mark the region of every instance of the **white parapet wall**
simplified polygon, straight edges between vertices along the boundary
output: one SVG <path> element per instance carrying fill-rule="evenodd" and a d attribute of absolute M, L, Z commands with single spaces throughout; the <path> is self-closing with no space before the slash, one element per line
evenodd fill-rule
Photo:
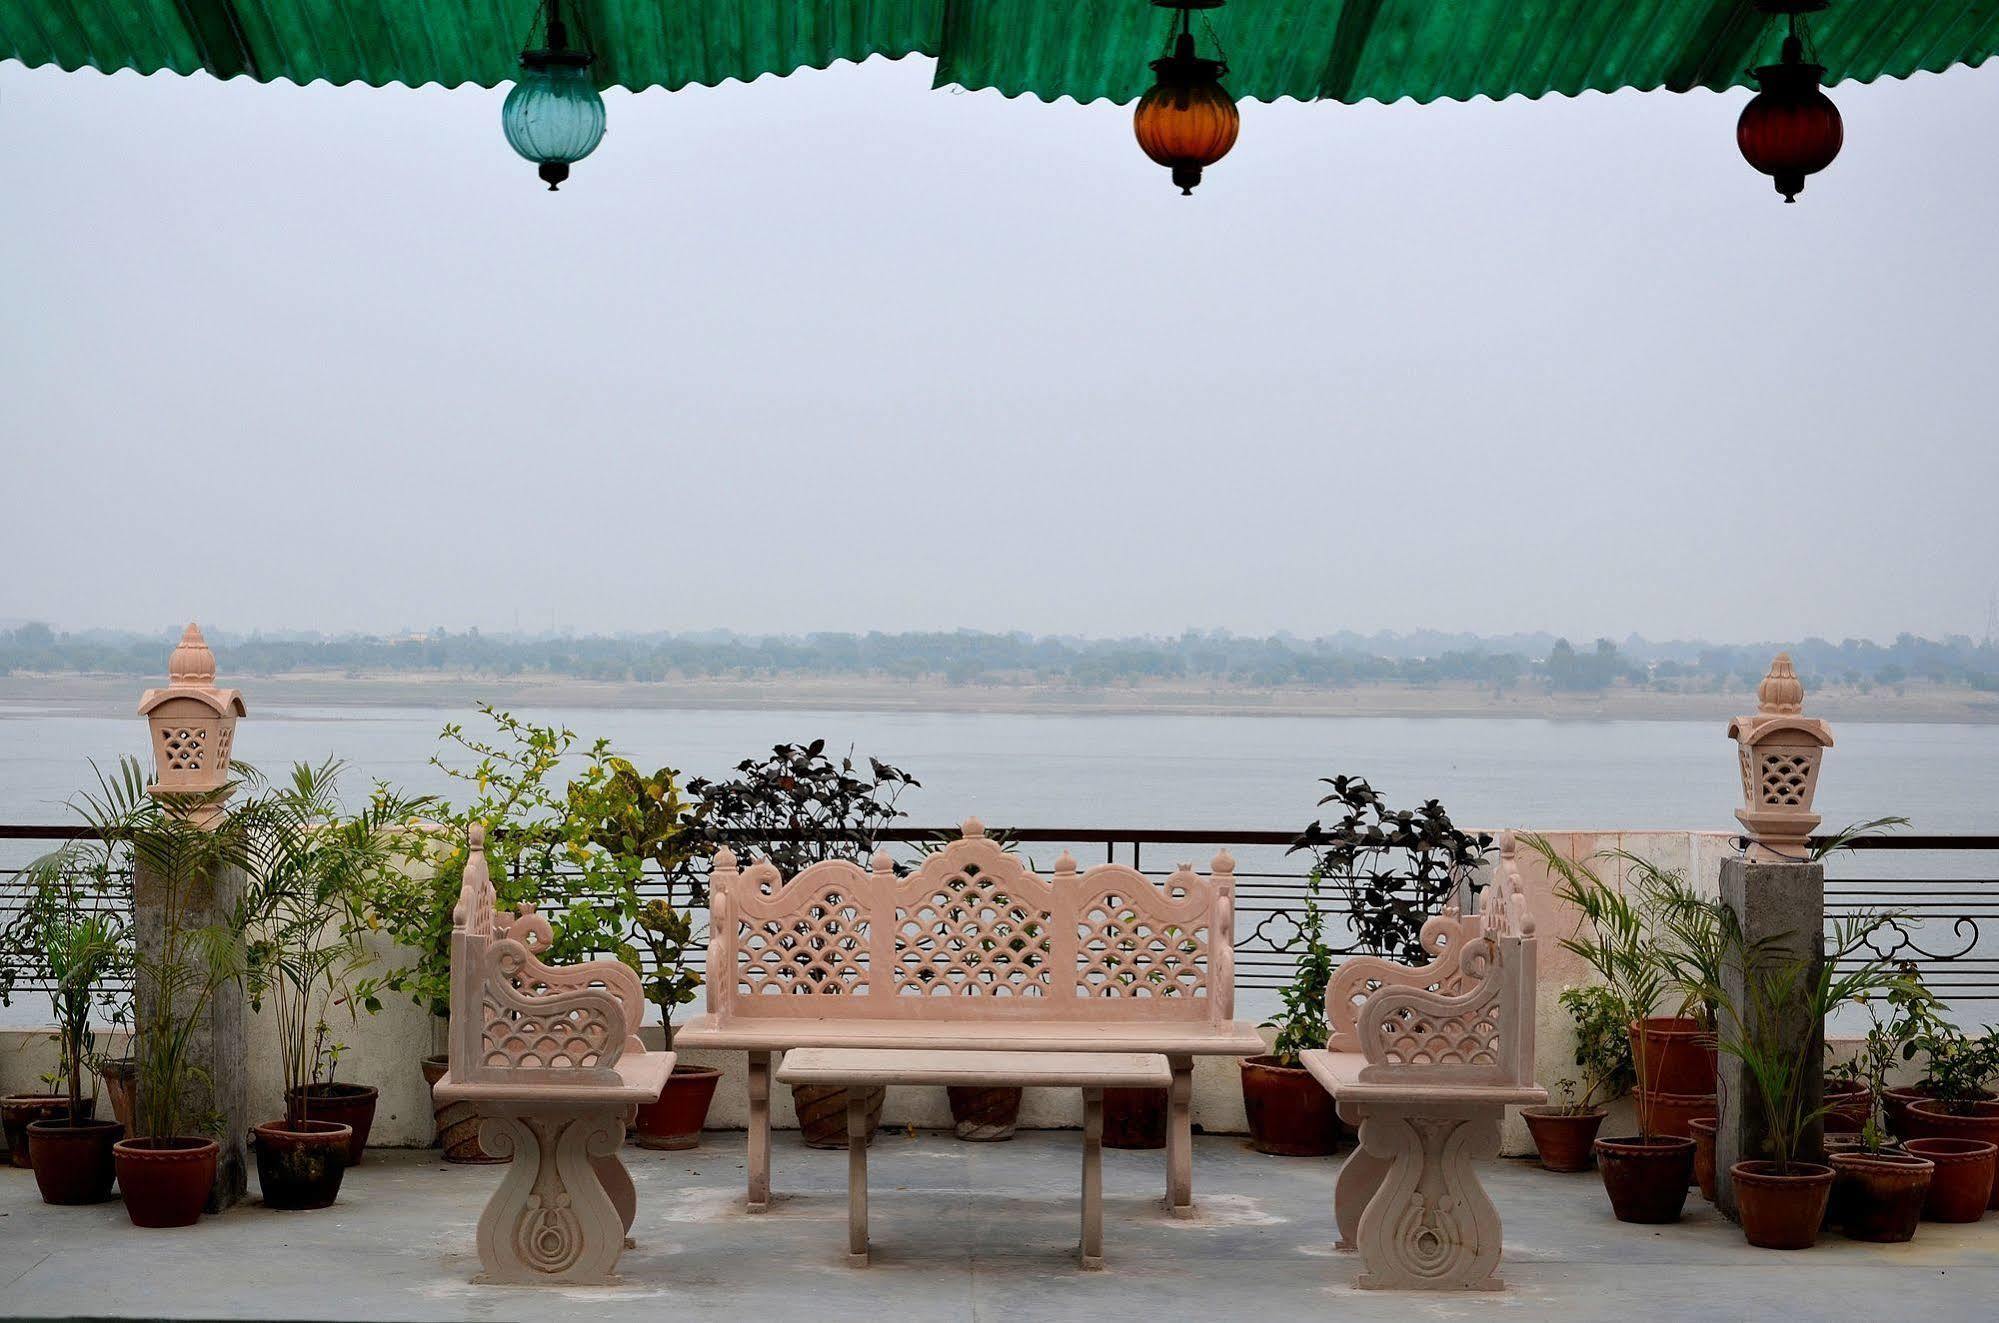
<path fill-rule="evenodd" d="M 373 1142 L 385 1146 L 424 1146 L 432 1140 L 432 1114 L 420 1067 L 423 1056 L 443 1049 L 440 1022 L 408 1001 L 393 1001 L 375 1016 L 362 1015 L 351 1024 L 337 1016 L 333 1036 L 346 1044 L 339 1077 L 381 1089 Z M 1578 916 L 1559 902 L 1539 860 L 1522 849 L 1520 866 L 1540 938 L 1536 1075 L 1546 1087 L 1575 1074 L 1573 1028 L 1557 999 L 1561 988 L 1593 979 L 1581 960 L 1561 949 L 1560 940 L 1575 931 Z M 1582 859 L 1622 850 L 1683 874 L 1706 892 L 1717 890 L 1720 861 L 1732 851 L 1730 833 L 1690 831 L 1592 832 L 1542 832 L 1566 857 Z M 1206 1134 L 1240 1134 L 1247 1131 L 1237 1064 L 1234 1059 L 1198 1059 L 1194 1076 L 1193 1121 Z M 0 1089 L 8 1093 L 38 1091 L 37 1075 L 51 1067 L 54 1053 L 46 1030 L 0 1031 Z M 283 1114 L 275 1029 L 266 1016 L 250 1016 L 248 1032 L 251 1114 L 275 1117 Z M 708 1120 L 713 1129 L 741 1129 L 747 1121 L 745 1059 L 742 1053 L 689 1052 L 683 1061 L 720 1067 L 724 1075 Z M 943 1088 L 891 1088 L 883 1124 L 921 1128 L 948 1128 L 950 1117 Z M 1081 1126 L 1080 1099 L 1073 1091 L 1031 1090 L 1023 1105 L 1021 1124 L 1028 1128 Z M 1533 1151 L 1523 1123 L 1512 1115 L 1503 1134 L 1503 1152 L 1522 1156 Z M 784 1129 L 797 1125 L 788 1091 L 779 1087 L 773 1100 L 774 1123 Z M 1627 1104 L 1613 1112 L 1606 1134 L 1629 1122 Z M 1606 876 L 1617 879 L 1624 871 L 1613 861 L 1598 864 Z M 650 1046 L 659 1047 L 658 1025 L 644 1031 Z"/>

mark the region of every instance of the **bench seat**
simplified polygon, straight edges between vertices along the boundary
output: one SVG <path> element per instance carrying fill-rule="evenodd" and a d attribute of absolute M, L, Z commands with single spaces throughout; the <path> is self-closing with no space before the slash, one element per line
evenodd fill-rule
<path fill-rule="evenodd" d="M 776 1077 L 781 1083 L 848 1087 L 849 1213 L 848 1264 L 866 1267 L 870 1260 L 868 1225 L 868 1107 L 860 1089 L 889 1085 L 996 1087 L 1074 1087 L 1081 1088 L 1085 1107 L 1082 1184 L 1082 1222 L 1078 1257 L 1085 1270 L 1103 1267 L 1101 1162 L 1104 1087 L 1168 1089 L 1174 1075 L 1166 1057 L 1160 1054 L 962 1050 L 804 1048 L 787 1053 Z"/>
<path fill-rule="evenodd" d="M 472 1103 L 536 1100 L 558 1102 L 648 1104 L 658 1100 L 676 1062 L 675 1052 L 647 1052 L 642 1055 L 623 1057 L 613 1065 L 620 1080 L 619 1084 L 587 1084 L 571 1086 L 552 1084 L 523 1085 L 509 1082 L 456 1082 L 448 1071 L 433 1089 L 438 1102 L 465 1101 Z"/>
<path fill-rule="evenodd" d="M 1084 869 L 1065 851 L 1045 877 L 968 818 L 959 838 L 929 852 L 910 870 L 879 850 L 866 862 L 824 859 L 787 878 L 767 859 L 741 866 L 732 850 L 718 850 L 712 870 L 706 1012 L 676 1029 L 676 1049 L 746 1052 L 749 1113 L 746 1208 L 763 1213 L 770 1199 L 770 1095 L 773 1055 L 823 1049 L 938 1054 L 970 1051 L 1028 1056 L 1140 1054 L 1163 1056 L 1172 1074 L 1167 1089 L 1166 1205 L 1176 1217 L 1192 1215 L 1192 1070 L 1197 1055 L 1248 1056 L 1267 1050 L 1256 1026 L 1233 1019 L 1234 862 L 1224 851 L 1203 876 L 1184 863 L 1162 879 L 1113 862 Z M 1004 1072 L 1009 1083 L 1027 1084 L 1039 1064 L 1019 1062 Z"/>
<path fill-rule="evenodd" d="M 1504 1106 L 1545 1104 L 1547 1091 L 1537 1085 L 1484 1084 L 1413 1085 L 1406 1083 L 1366 1083 L 1360 1077 L 1367 1060 L 1363 1053 L 1314 1050 L 1299 1053 L 1299 1062 L 1316 1081 L 1338 1099 L 1356 1102 L 1381 1101 L 1405 1101 L 1426 1091 L 1449 1101 Z"/>
<path fill-rule="evenodd" d="M 956 1050 L 971 1047 L 995 1051 L 1050 1053 L 1147 1053 L 1168 1055 L 1257 1055 L 1269 1049 L 1253 1024 L 1237 1021 L 1217 1025 L 1172 1022 L 1019 1020 L 1014 1022 L 890 1020 L 855 1018 L 802 1019 L 742 1018 L 726 1023 L 713 1014 L 702 1014 L 675 1030 L 676 1049 L 783 1051 L 806 1048 Z"/>

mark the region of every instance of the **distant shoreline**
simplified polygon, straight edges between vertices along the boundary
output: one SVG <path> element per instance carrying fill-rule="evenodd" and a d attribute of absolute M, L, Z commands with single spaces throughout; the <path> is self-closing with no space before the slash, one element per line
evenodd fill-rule
<path fill-rule="evenodd" d="M 502 678 L 472 675 L 292 673 L 264 676 L 228 672 L 226 657 L 220 683 L 241 688 L 250 706 L 409 707 L 468 710 L 481 701 L 522 708 L 758 709 L 1066 715 L 1155 715 L 1494 719 L 1720 721 L 1754 709 L 1754 697 L 1744 689 L 1718 694 L 1615 688 L 1594 694 L 1548 694 L 1535 684 L 1496 693 L 1491 686 L 1372 683 L 1343 688 L 1225 686 L 1155 682 L 1121 686 L 951 684 L 943 681 L 797 675 L 768 680 L 684 679 L 654 682 L 600 682 L 560 676 Z M 1832 686 L 1808 694 L 1807 713 L 1837 722 L 1999 724 L 1999 695 L 1913 683 L 1870 690 Z M 129 711 L 145 688 L 164 684 L 164 677 L 19 673 L 0 677 L 0 702 L 72 705 L 94 712 Z"/>

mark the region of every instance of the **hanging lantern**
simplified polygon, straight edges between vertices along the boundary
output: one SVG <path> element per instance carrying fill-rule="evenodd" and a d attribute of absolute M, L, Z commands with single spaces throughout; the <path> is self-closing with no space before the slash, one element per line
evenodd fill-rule
<path fill-rule="evenodd" d="M 1152 160 L 1172 170 L 1172 181 L 1188 196 L 1201 179 L 1203 169 L 1224 157 L 1235 143 L 1239 127 L 1238 109 L 1218 80 L 1228 72 L 1225 62 L 1197 57 L 1190 27 L 1192 10 L 1218 8 L 1223 0 L 1152 0 L 1155 5 L 1181 11 L 1171 54 L 1149 64 L 1157 78 L 1134 110 L 1134 130 L 1140 146 Z"/>
<path fill-rule="evenodd" d="M 1790 204 L 1804 188 L 1806 176 L 1820 172 L 1837 157 L 1843 142 L 1843 124 L 1837 107 L 1820 89 L 1825 70 L 1820 64 L 1805 62 L 1798 28 L 1800 12 L 1823 8 L 1826 0 L 1761 0 L 1763 9 L 1788 14 L 1789 30 L 1783 44 L 1779 63 L 1756 68 L 1753 72 L 1761 90 L 1744 108 L 1737 125 L 1738 145 L 1744 157 L 1755 169 L 1773 177 L 1776 188 Z"/>
<path fill-rule="evenodd" d="M 545 44 L 523 50 L 520 57 L 521 75 L 503 105 L 503 126 L 508 142 L 521 157 L 537 163 L 539 174 L 553 192 L 568 178 L 571 164 L 588 156 L 600 144 L 605 132 L 605 106 L 587 71 L 594 58 L 586 42 L 572 47 L 561 11 L 562 0 L 547 0 L 540 21 Z"/>

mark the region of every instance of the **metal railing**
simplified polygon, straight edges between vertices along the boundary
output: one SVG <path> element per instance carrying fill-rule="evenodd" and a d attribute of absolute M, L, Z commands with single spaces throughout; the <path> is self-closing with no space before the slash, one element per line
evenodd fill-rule
<path fill-rule="evenodd" d="M 1902 917 L 1884 931 L 1878 954 L 1913 963 L 1933 990 L 1949 1004 L 1999 1003 L 1999 835 L 1909 835 L 1863 838 L 1829 859 L 1826 895 L 1828 916 L 1889 909 Z M 1098 862 L 1122 862 L 1151 877 L 1165 877 L 1183 860 L 1205 872 L 1212 854 L 1226 848 L 1236 859 L 1236 970 L 1239 989 L 1268 991 L 1285 985 L 1291 975 L 1301 937 L 1298 924 L 1309 883 L 1310 855 L 1288 850 L 1296 834 L 1282 830 L 1023 827 L 989 829 L 1045 872 L 1065 848 L 1085 867 Z M 80 828 L 0 824 L 0 842 L 18 842 L 27 847 L 21 859 L 86 833 Z M 912 860 L 925 847 L 956 836 L 957 828 L 899 826 L 879 833 L 881 845 Z M 1321 899 L 1328 916 L 1327 939 L 1338 956 L 1356 949 L 1345 931 L 1344 900 L 1337 883 L 1327 883 Z M 20 865 L 10 856 L 0 864 L 0 911 L 21 901 Z M 641 889 L 686 907 L 693 888 L 652 874 Z M 30 973 L 16 982 L 17 993 L 42 987 Z"/>

